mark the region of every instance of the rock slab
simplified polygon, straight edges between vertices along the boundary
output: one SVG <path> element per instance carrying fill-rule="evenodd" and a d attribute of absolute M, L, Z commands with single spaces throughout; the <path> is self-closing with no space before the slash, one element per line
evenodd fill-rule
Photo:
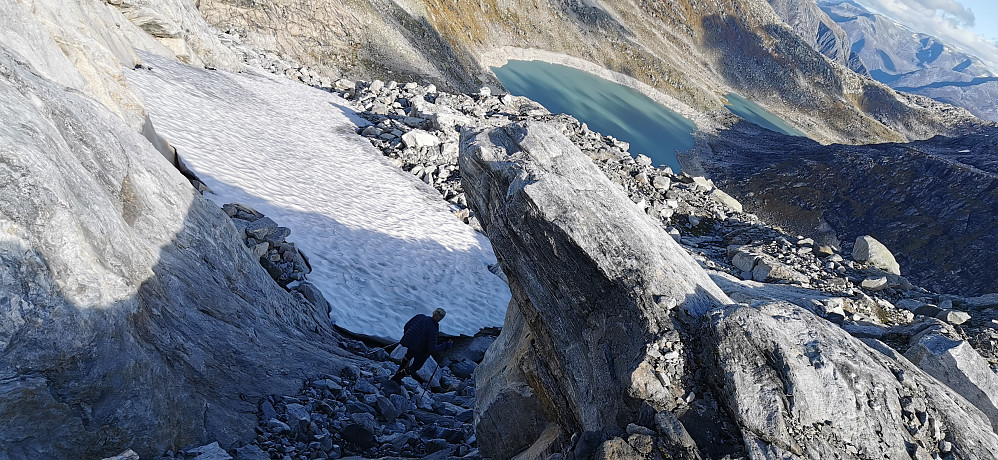
<path fill-rule="evenodd" d="M 509 279 L 513 297 L 502 334 L 476 372 L 478 396 L 475 415 L 479 445 L 484 457 L 509 458 L 539 438 L 545 423 L 559 426 L 563 433 L 592 433 L 597 441 L 624 430 L 625 421 L 638 417 L 626 398 L 673 400 L 673 395 L 686 393 L 679 382 L 664 384 L 657 372 L 668 373 L 682 368 L 681 358 L 666 369 L 665 363 L 645 358 L 646 345 L 676 333 L 671 310 L 700 314 L 730 300 L 660 225 L 637 207 L 553 124 L 523 122 L 480 133 L 468 132 L 463 134 L 460 158 L 462 181 L 472 207 L 480 217 L 505 273 L 517 273 Z M 520 433 L 514 440 L 508 439 L 509 433 Z"/>
<path fill-rule="evenodd" d="M 0 226 L 3 236 L 0 254 L 0 416 L 0 458 L 102 458 L 131 448 L 144 458 L 217 440 L 225 447 L 254 435 L 257 403 L 269 393 L 294 391 L 314 369 L 336 367 L 341 360 L 326 313 L 280 289 L 245 249 L 227 215 L 200 196 L 145 138 L 102 105 L 72 89 L 48 81 L 0 45 L 0 163 L 7 179 L 0 187 Z"/>
<path fill-rule="evenodd" d="M 483 457 L 510 458 L 522 453 L 534 457 L 560 452 L 571 456 L 611 458 L 650 456 L 785 458 L 909 458 L 915 445 L 923 458 L 946 449 L 968 458 L 992 458 L 998 455 L 998 438 L 984 413 L 877 340 L 860 341 L 837 326 L 785 301 L 734 305 L 670 237 L 569 142 L 556 124 L 521 122 L 490 130 L 463 133 L 460 161 L 463 186 L 494 247 L 513 294 L 504 329 L 476 372 L 476 432 Z"/>

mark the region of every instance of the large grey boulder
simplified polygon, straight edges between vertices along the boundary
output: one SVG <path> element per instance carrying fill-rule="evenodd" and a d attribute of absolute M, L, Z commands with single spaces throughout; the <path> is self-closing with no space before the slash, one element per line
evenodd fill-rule
<path fill-rule="evenodd" d="M 909 360 L 927 373 L 947 385 L 981 410 L 990 420 L 991 425 L 998 430 L 998 377 L 984 358 L 966 341 L 955 340 L 936 333 L 929 332 L 915 337 L 914 342 L 904 354 Z"/>
<path fill-rule="evenodd" d="M 492 243 L 505 273 L 509 273 L 513 297 L 502 334 L 476 372 L 477 396 L 476 411 L 477 436 L 483 456 L 507 459 L 527 447 L 540 435 L 545 422 L 560 426 L 563 433 L 597 433 L 599 438 L 621 434 L 626 424 L 637 417 L 631 398 L 655 400 L 661 408 L 672 409 L 688 391 L 680 379 L 686 366 L 680 353 L 671 362 L 646 354 L 651 343 L 679 342 L 673 312 L 683 310 L 699 314 L 730 301 L 695 262 L 655 221 L 645 214 L 552 124 L 520 123 L 482 133 L 466 132 L 462 139 L 461 166 L 462 184 Z"/>
<path fill-rule="evenodd" d="M 957 458 L 992 458 L 998 454 L 998 439 L 984 413 L 879 342 L 863 343 L 834 325 L 797 306 L 782 302 L 763 301 L 750 305 L 735 305 L 653 219 L 648 218 L 552 124 L 526 122 L 462 135 L 461 175 L 470 202 L 493 244 L 513 294 L 503 331 L 477 370 L 476 432 L 482 456 L 505 459 L 524 453 L 532 458 L 559 452 L 581 457 L 628 458 L 662 455 L 769 458 L 907 458 L 939 452 L 943 439 Z"/>
<path fill-rule="evenodd" d="M 888 248 L 871 236 L 867 235 L 857 237 L 853 250 L 853 259 L 860 262 L 867 262 L 876 267 L 895 275 L 900 275 L 900 267 L 894 256 Z"/>
<path fill-rule="evenodd" d="M 255 436 L 257 403 L 268 394 L 295 394 L 304 378 L 318 372 L 336 373 L 344 364 L 326 313 L 284 291 L 274 283 L 244 247 L 229 218 L 213 204 L 203 199 L 148 141 L 105 106 L 75 90 L 48 81 L 0 44 L 0 175 L 0 351 L 0 458 L 102 458 L 131 448 L 144 458 L 217 440 L 226 447 Z"/>
<path fill-rule="evenodd" d="M 753 307 L 729 307 L 713 313 L 699 338 L 698 358 L 705 371 L 713 375 L 717 393 L 747 440 L 752 436 L 799 458 L 908 458 L 910 445 L 935 446 L 944 439 L 960 446 L 961 458 L 991 458 L 998 454 L 998 438 L 983 414 L 955 392 L 931 378 L 884 345 L 871 341 L 880 351 L 875 351 L 841 329 L 796 306 L 784 303 L 771 303 Z"/>
<path fill-rule="evenodd" d="M 225 68 L 231 70 L 238 70 L 242 68 L 240 57 L 221 42 L 218 31 L 207 23 L 198 11 L 196 1 L 188 0 L 106 0 L 106 3 L 115 7 L 131 22 L 169 49 L 178 59 L 192 66 L 204 66 L 212 68 Z"/>

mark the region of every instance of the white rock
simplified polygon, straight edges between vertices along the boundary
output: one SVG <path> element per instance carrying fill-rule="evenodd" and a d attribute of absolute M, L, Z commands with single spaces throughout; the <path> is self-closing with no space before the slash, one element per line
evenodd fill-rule
<path fill-rule="evenodd" d="M 701 176 L 693 176 L 693 188 L 706 192 L 712 191 L 715 187 L 712 180 L 706 178 Z"/>
<path fill-rule="evenodd" d="M 886 288 L 888 284 L 888 279 L 884 276 L 877 277 L 869 277 L 865 279 L 861 282 L 861 287 L 868 290 L 876 292 L 882 290 Z"/>
<path fill-rule="evenodd" d="M 826 299 L 821 302 L 822 310 L 826 316 L 834 314 L 842 317 L 846 316 L 844 311 L 845 299 L 839 298 L 829 298 L 831 299 Z"/>
<path fill-rule="evenodd" d="M 990 368 L 986 360 L 965 341 L 959 341 L 934 333 L 922 335 L 909 349 L 905 356 L 925 372 L 939 380 L 964 397 L 983 412 L 990 420 L 993 427 L 998 426 L 998 376 Z"/>
<path fill-rule="evenodd" d="M 334 88 L 340 91 L 344 91 L 355 90 L 356 86 L 355 82 L 345 79 L 340 79 L 334 82 Z"/>
<path fill-rule="evenodd" d="M 250 249 L 252 254 L 257 258 L 262 257 L 267 254 L 269 247 L 269 243 L 263 242 L 255 245 Z"/>
<path fill-rule="evenodd" d="M 107 457 L 101 460 L 140 460 L 140 456 L 137 453 L 130 449 L 129 449 L 117 455 L 111 457 Z"/>
<path fill-rule="evenodd" d="M 789 266 L 769 256 L 761 256 L 752 271 L 753 279 L 760 282 L 771 281 L 791 281 L 803 283 L 808 281 L 808 277 Z"/>
<path fill-rule="evenodd" d="M 732 265 L 745 272 L 750 272 L 754 269 L 759 257 L 758 255 L 745 251 L 738 251 L 732 258 Z"/>
<path fill-rule="evenodd" d="M 901 274 L 899 265 L 891 252 L 888 248 L 871 236 L 865 235 L 857 238 L 853 250 L 853 260 L 860 262 L 868 262 L 876 267 L 895 275 Z"/>
<path fill-rule="evenodd" d="M 669 190 L 671 186 L 671 179 L 667 176 L 655 176 L 652 181 L 653 187 L 658 190 L 663 191 Z"/>
<path fill-rule="evenodd" d="M 715 189 L 710 193 L 710 197 L 715 201 L 736 212 L 743 212 L 743 207 L 741 203 L 734 198 L 719 189 Z"/>
<path fill-rule="evenodd" d="M 667 229 L 667 233 L 677 242 L 681 242 L 681 234 L 679 230 L 673 227 L 671 227 Z"/>
<path fill-rule="evenodd" d="M 945 310 L 936 315 L 936 318 L 947 322 L 951 324 L 958 325 L 963 324 L 971 318 L 970 314 L 966 312 L 951 310 Z"/>
<path fill-rule="evenodd" d="M 402 135 L 402 142 L 408 147 L 416 148 L 433 147 L 438 146 L 441 142 L 438 137 L 426 131 L 418 129 L 414 129 Z"/>

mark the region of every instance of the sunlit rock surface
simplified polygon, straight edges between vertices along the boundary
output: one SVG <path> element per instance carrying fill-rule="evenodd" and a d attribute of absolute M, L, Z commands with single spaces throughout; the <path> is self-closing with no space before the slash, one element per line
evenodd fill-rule
<path fill-rule="evenodd" d="M 781 302 L 734 304 L 664 230 L 642 213 L 566 138 L 555 123 L 522 122 L 482 132 L 466 132 L 462 140 L 462 183 L 494 246 L 513 293 L 505 328 L 477 371 L 476 422 L 482 455 L 508 459 L 523 451 L 618 458 L 639 454 L 659 458 L 750 456 L 758 458 L 884 457 L 892 458 L 939 453 L 944 447 L 960 458 L 983 458 L 998 455 L 998 439 L 984 413 L 880 342 L 863 343 L 839 327 L 797 306 Z"/>
<path fill-rule="evenodd" d="M 280 289 L 246 250 L 224 212 L 195 193 L 188 182 L 138 132 L 96 100 L 39 76 L 31 66 L 0 47 L 0 174 L 7 179 L 0 183 L 0 414 L 0 458 L 101 458 L 131 448 L 146 457 L 197 442 L 217 440 L 227 446 L 254 433 L 258 400 L 269 394 L 296 391 L 305 376 L 344 365 L 333 343 L 327 314 Z M 49 74 L 70 71 L 53 65 Z"/>

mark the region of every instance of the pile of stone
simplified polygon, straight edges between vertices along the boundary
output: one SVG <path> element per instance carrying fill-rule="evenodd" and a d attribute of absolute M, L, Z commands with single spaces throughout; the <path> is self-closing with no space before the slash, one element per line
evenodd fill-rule
<path fill-rule="evenodd" d="M 587 125 L 565 114 L 551 114 L 529 99 L 509 95 L 495 96 L 486 87 L 475 95 L 451 94 L 414 83 L 336 81 L 333 89 L 353 102 L 371 124 L 357 130 L 400 167 L 437 189 L 463 221 L 478 227 L 461 184 L 457 160 L 461 129 L 484 129 L 522 120 L 554 121 L 561 124 L 563 132 L 612 180 L 626 191 L 630 199 L 656 220 L 706 268 L 727 273 L 745 280 L 799 286 L 836 296 L 812 308 L 815 313 L 849 326 L 851 330 L 880 336 L 887 327 L 909 324 L 919 315 L 938 319 L 957 325 L 967 321 L 967 313 L 946 307 L 931 315 L 928 309 L 917 310 L 906 298 L 929 304 L 937 296 L 904 279 L 890 251 L 870 236 L 858 238 L 851 257 L 846 257 L 839 248 L 819 244 L 802 235 L 791 236 L 759 220 L 707 178 L 674 173 L 668 166 L 654 166 L 652 159 L 644 155 L 631 156 L 628 143 L 590 130 Z"/>
<path fill-rule="evenodd" d="M 289 228 L 280 226 L 271 219 L 249 206 L 236 203 L 223 204 L 222 209 L 230 218 L 252 254 L 259 259 L 261 264 L 275 281 L 286 289 L 289 284 L 296 281 L 301 282 L 306 281 L 306 275 L 312 271 L 307 257 L 292 243 L 285 240 L 292 233 Z"/>
<path fill-rule="evenodd" d="M 323 69 L 315 69 L 301 64 L 297 59 L 282 52 L 264 50 L 256 47 L 244 40 L 239 30 L 230 29 L 219 33 L 220 41 L 240 56 L 244 64 L 252 68 L 259 69 L 278 75 L 282 75 L 290 79 L 301 82 L 310 86 L 326 90 L 332 90 L 332 85 L 338 74 L 338 70 L 332 67 L 327 67 Z"/>
<path fill-rule="evenodd" d="M 216 443 L 169 453 L 160 459 L 209 460 L 216 459 L 258 460 L 276 458 L 333 459 L 352 456 L 371 458 L 391 457 L 440 459 L 457 457 L 479 459 L 473 422 L 475 391 L 473 375 L 487 348 L 495 339 L 495 331 L 484 331 L 474 337 L 456 338 L 456 347 L 438 355 L 440 364 L 432 356 L 418 373 L 419 381 L 407 376 L 400 385 L 390 380 L 404 352 L 404 347 L 396 346 L 390 355 L 386 349 L 368 345 L 363 342 L 344 338 L 339 344 L 356 355 L 358 365 L 346 367 L 339 375 L 320 375 L 306 381 L 299 394 L 290 396 L 273 395 L 260 403 L 258 435 L 252 443 L 226 452 Z"/>
<path fill-rule="evenodd" d="M 464 222 L 476 226 L 476 221 L 468 208 L 466 198 L 461 187 L 457 160 L 461 129 L 495 126 L 523 117 L 550 116 L 541 106 L 526 98 L 509 95 L 495 96 L 486 88 L 472 95 L 441 93 L 433 85 L 423 86 L 413 83 L 399 84 L 393 81 L 387 83 L 377 80 L 370 82 L 353 82 L 339 79 L 333 87 L 341 96 L 354 101 L 361 115 L 372 124 L 358 129 L 358 133 L 366 137 L 400 168 L 413 174 L 440 192 L 444 199 L 451 203 L 454 214 Z"/>

